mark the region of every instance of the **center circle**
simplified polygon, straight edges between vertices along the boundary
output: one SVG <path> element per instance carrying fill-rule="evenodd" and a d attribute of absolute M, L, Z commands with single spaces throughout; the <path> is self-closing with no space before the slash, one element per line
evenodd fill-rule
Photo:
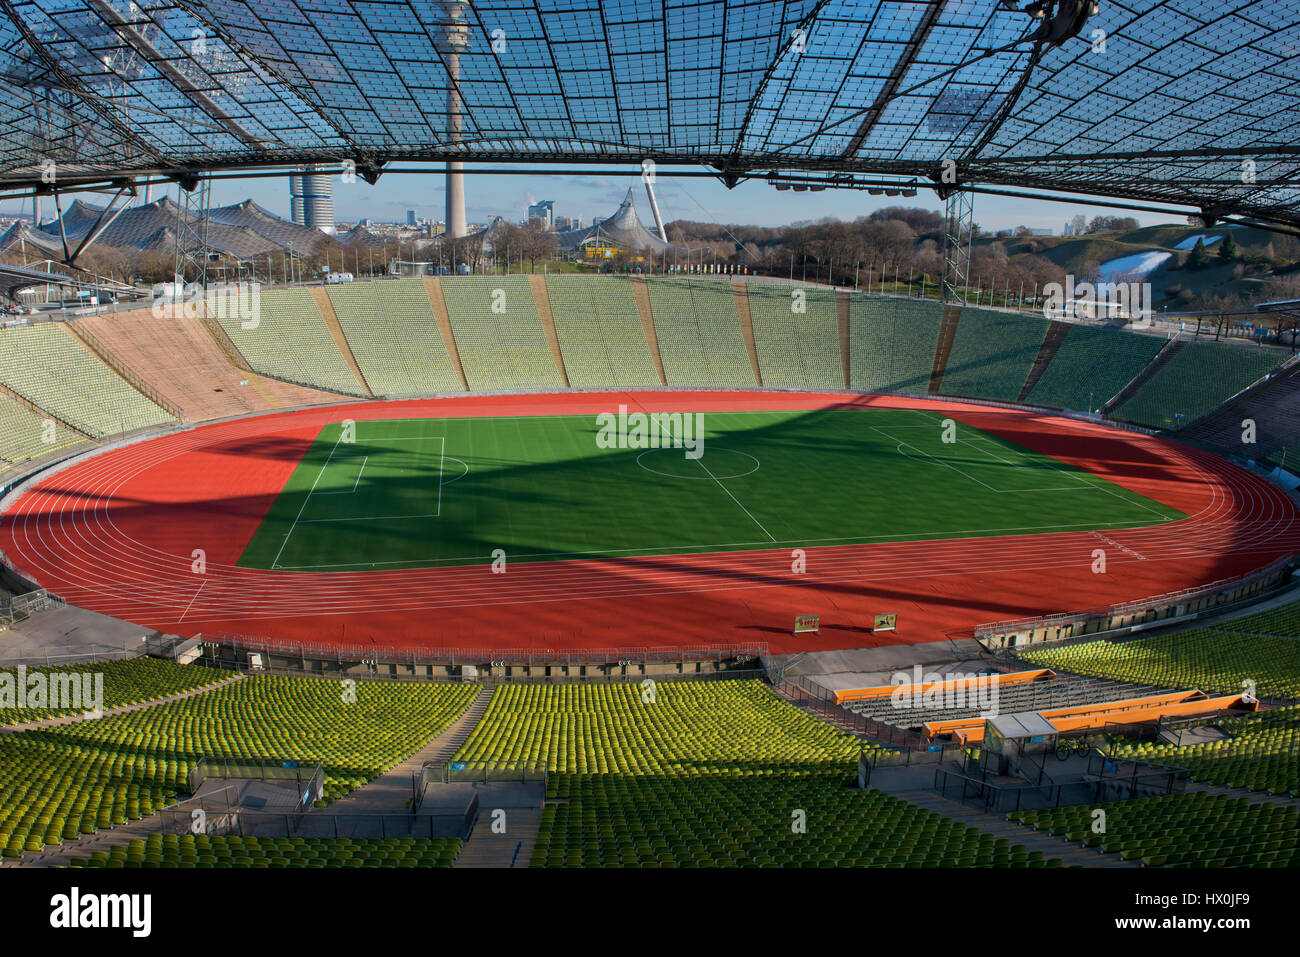
<path fill-rule="evenodd" d="M 744 477 L 754 473 L 760 468 L 760 462 L 756 457 L 744 452 L 705 444 L 701 458 L 691 459 L 686 457 L 684 448 L 669 448 L 651 449 L 641 452 L 636 459 L 637 464 L 646 471 L 669 478 L 708 481 L 719 481 Z"/>

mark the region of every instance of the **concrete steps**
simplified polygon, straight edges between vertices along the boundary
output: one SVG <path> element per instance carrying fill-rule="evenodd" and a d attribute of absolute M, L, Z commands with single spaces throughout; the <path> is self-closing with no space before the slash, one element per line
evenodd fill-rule
<path fill-rule="evenodd" d="M 942 383 L 962 312 L 962 304 L 945 303 L 942 308 L 942 319 L 927 393 L 933 395 L 940 394 Z"/>
<path fill-rule="evenodd" d="M 439 745 L 437 752 L 431 760 L 450 760 L 470 736 L 488 709 L 495 694 L 495 688 L 482 688 L 459 719 L 438 739 Z"/>
<path fill-rule="evenodd" d="M 454 863 L 455 868 L 528 868 L 541 825 L 543 813 L 541 808 L 504 808 L 505 833 L 497 834 L 492 831 L 493 820 L 490 809 L 484 808 L 474 829 Z"/>
<path fill-rule="evenodd" d="M 413 782 L 426 762 L 448 760 L 462 745 L 484 714 L 493 696 L 493 689 L 481 689 L 466 710 L 444 731 L 402 762 L 330 805 L 327 813 L 394 813 L 408 810 L 412 792 Z"/>
<path fill-rule="evenodd" d="M 1029 395 L 1056 354 L 1069 332 L 1070 324 L 1057 320 L 1052 320 L 1038 354 L 1017 399 L 1018 403 L 1024 403 Z"/>
<path fill-rule="evenodd" d="M 1167 362 L 1185 346 L 1185 340 L 1172 339 L 1157 354 L 1146 367 L 1142 370 L 1122 389 L 1105 404 L 1101 411 L 1105 415 L 1109 415 L 1125 403 Z"/>

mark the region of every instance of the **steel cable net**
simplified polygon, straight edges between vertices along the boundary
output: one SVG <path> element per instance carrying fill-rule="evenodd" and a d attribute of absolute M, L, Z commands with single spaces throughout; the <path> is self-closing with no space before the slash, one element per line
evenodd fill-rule
<path fill-rule="evenodd" d="M 1230 8 L 1219 0 L 1107 3 L 1059 46 L 1034 38 L 1044 22 L 1019 10 L 1028 0 L 416 0 L 380 3 L 342 0 L 0 0 L 0 188 L 130 174 L 316 162 L 379 166 L 401 160 L 677 162 L 703 164 L 738 175 L 789 169 L 933 177 L 949 159 L 964 183 L 1005 184 L 1189 204 L 1211 211 L 1300 223 L 1300 0 L 1257 0 Z M 1046 20 L 1070 0 L 1049 0 Z"/>

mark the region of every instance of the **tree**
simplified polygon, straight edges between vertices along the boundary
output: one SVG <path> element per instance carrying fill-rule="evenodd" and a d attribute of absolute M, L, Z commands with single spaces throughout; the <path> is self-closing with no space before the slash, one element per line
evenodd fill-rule
<path fill-rule="evenodd" d="M 1189 269 L 1201 269 L 1206 267 L 1209 263 L 1209 257 L 1202 240 L 1199 236 L 1186 262 Z"/>
<path fill-rule="evenodd" d="M 1218 258 L 1223 261 L 1231 261 L 1239 257 L 1240 251 L 1230 230 L 1219 243 Z"/>
<path fill-rule="evenodd" d="M 1107 216 L 1094 217 L 1088 224 L 1085 233 L 1092 233 L 1116 231 L 1127 231 L 1137 229 L 1139 224 L 1136 219 L 1132 217 Z"/>

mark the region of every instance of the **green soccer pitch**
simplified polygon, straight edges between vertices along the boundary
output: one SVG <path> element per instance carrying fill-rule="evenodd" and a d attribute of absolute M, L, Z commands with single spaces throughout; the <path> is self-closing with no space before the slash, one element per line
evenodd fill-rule
<path fill-rule="evenodd" d="M 704 418 L 704 455 L 692 460 L 679 448 L 601 448 L 595 416 L 549 416 L 361 421 L 349 437 L 340 423 L 325 426 L 278 496 L 240 558 L 240 566 L 291 570 L 348 571 L 490 563 L 499 548 L 510 561 L 646 555 L 1025 534 L 1146 526 L 1183 518 L 1183 514 L 1093 475 L 957 422 L 954 442 L 944 442 L 943 416 L 929 411 L 883 410 L 708 413 Z"/>

